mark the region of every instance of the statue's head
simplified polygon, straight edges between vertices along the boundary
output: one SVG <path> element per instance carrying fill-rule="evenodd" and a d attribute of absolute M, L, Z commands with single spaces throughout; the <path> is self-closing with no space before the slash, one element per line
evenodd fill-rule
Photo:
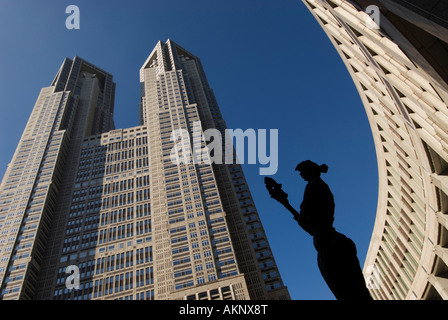
<path fill-rule="evenodd" d="M 325 164 L 319 165 L 309 160 L 305 160 L 307 161 L 303 161 L 296 166 L 295 170 L 300 172 L 301 177 L 306 181 L 309 181 L 315 178 L 320 177 L 321 173 L 326 173 L 328 170 L 328 166 Z"/>

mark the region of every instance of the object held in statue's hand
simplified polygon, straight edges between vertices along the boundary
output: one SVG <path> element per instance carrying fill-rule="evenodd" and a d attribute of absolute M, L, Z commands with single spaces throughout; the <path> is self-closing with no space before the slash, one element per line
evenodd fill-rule
<path fill-rule="evenodd" d="M 287 202 L 288 194 L 283 191 L 281 187 L 282 187 L 282 185 L 277 183 L 274 179 L 269 177 L 265 177 L 264 181 L 267 189 L 272 198 L 273 198 L 281 203 L 285 203 Z"/>

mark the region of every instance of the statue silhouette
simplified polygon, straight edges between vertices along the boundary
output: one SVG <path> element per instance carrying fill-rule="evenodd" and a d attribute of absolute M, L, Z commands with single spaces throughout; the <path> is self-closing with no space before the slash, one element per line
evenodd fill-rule
<path fill-rule="evenodd" d="M 357 255 L 356 247 L 353 241 L 344 235 L 336 231 L 333 226 L 335 206 L 334 198 L 329 187 L 320 177 L 321 173 L 326 173 L 328 169 L 327 165 L 318 165 L 308 159 L 298 164 L 295 170 L 300 172 L 301 177 L 308 182 L 304 194 L 299 213 L 291 206 L 288 200 L 288 194 L 281 189 L 281 185 L 271 178 L 265 177 L 266 187 L 272 197 L 283 205 L 292 213 L 294 218 L 303 229 L 312 236 L 317 255 L 318 266 L 323 277 L 331 291 L 338 300 L 372 300 L 364 279 Z"/>

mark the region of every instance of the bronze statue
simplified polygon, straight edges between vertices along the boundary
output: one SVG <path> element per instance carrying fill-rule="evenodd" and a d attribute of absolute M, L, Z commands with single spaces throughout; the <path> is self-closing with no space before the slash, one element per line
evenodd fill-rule
<path fill-rule="evenodd" d="M 353 241 L 344 235 L 336 231 L 333 226 L 335 207 L 334 198 L 329 187 L 320 177 L 321 173 L 326 173 L 328 169 L 327 165 L 318 165 L 308 159 L 298 164 L 295 170 L 300 172 L 301 177 L 308 182 L 304 193 L 303 200 L 300 206 L 300 213 L 291 206 L 288 200 L 288 195 L 274 179 L 265 176 L 266 188 L 272 197 L 283 205 L 292 213 L 294 218 L 303 229 L 313 237 L 313 242 L 316 249 L 318 266 L 323 277 L 332 292 L 338 300 L 372 300 L 364 279 L 357 255 L 356 247 Z"/>

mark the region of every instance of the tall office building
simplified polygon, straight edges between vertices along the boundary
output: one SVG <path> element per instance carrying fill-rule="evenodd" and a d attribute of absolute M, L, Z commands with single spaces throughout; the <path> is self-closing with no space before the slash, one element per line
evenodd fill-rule
<path fill-rule="evenodd" d="M 379 186 L 377 215 L 370 245 L 364 267 L 365 276 L 374 299 L 448 299 L 448 107 L 448 5 L 446 1 L 424 0 L 302 0 L 326 33 L 342 59 L 354 82 L 363 103 L 372 130 L 378 162 Z"/>
<path fill-rule="evenodd" d="M 216 129 L 223 133 L 226 128 L 212 91 L 209 87 L 199 59 L 169 39 L 166 43 L 159 42 L 140 70 L 141 96 L 139 126 L 125 129 L 114 129 L 113 118 L 114 83 L 110 74 L 77 57 L 65 60 L 51 86 L 42 90 L 19 144 L 2 182 L 0 192 L 0 264 L 0 298 L 6 299 L 290 299 L 287 289 L 283 284 L 240 165 L 210 163 L 203 132 L 207 129 Z M 173 161 L 171 154 L 178 142 L 170 138 L 177 128 L 189 133 L 189 139 L 181 141 L 192 149 L 201 151 L 203 161 L 187 163 Z"/>
<path fill-rule="evenodd" d="M 73 174 L 77 169 L 77 161 L 84 137 L 113 129 L 113 99 L 115 86 L 112 80 L 112 76 L 79 58 L 72 60 L 66 59 L 50 87 L 43 88 L 40 93 L 16 150 L 3 178 L 0 189 L 0 295 L 3 299 L 34 298 L 43 267 L 47 263 L 55 264 L 58 253 L 50 248 L 59 246 L 54 241 L 63 239 L 65 230 L 64 225 L 68 216 L 65 211 L 70 204 L 74 178 Z M 52 253 L 51 261 L 45 261 L 46 252 Z"/>

